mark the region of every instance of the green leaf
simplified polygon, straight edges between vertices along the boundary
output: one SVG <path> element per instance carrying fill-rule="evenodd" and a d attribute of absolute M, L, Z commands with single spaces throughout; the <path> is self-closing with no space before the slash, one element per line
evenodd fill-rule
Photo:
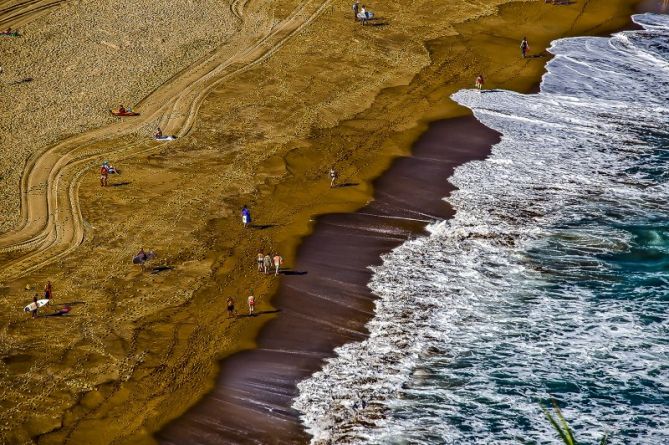
<path fill-rule="evenodd" d="M 567 422 L 562 414 L 560 409 L 556 401 L 552 400 L 553 407 L 564 429 L 564 432 L 568 440 L 564 442 L 569 445 L 577 445 L 576 441 L 570 428 Z"/>
<path fill-rule="evenodd" d="M 548 410 L 542 405 L 541 406 L 541 407 L 545 415 L 555 430 L 559 435 L 563 442 L 567 445 L 572 445 L 569 441 L 567 435 L 563 432 L 561 427 Z"/>

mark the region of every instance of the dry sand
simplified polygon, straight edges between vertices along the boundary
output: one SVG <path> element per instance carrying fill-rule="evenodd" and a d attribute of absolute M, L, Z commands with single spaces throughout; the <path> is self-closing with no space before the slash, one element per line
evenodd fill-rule
<path fill-rule="evenodd" d="M 282 251 L 290 266 L 298 239 L 310 231 L 312 214 L 358 209 L 372 195 L 368 181 L 379 174 L 394 156 L 404 154 L 428 119 L 463 113 L 447 99 L 451 91 L 470 84 L 479 70 L 487 74 L 488 86 L 525 89 L 539 78 L 545 58 L 519 60 L 518 41 L 526 33 L 536 51 L 552 38 L 570 34 L 605 32 L 625 24 L 632 1 L 591 0 L 564 7 L 523 3 L 506 8 L 504 15 L 458 25 L 467 19 L 494 12 L 499 1 L 463 2 L 416 1 L 408 12 L 396 4 L 369 3 L 384 25 L 364 27 L 353 22 L 348 2 L 251 1 L 227 3 L 204 14 L 209 2 L 151 2 L 153 13 L 144 2 L 119 1 L 95 15 L 98 2 L 72 3 L 27 25 L 25 38 L 0 42 L 5 71 L 1 94 L 15 104 L 34 104 L 22 111 L 8 145 L 11 116 L 2 115 L 2 196 L 4 229 L 18 223 L 17 183 L 26 157 L 47 151 L 50 142 L 109 121 L 104 110 L 122 101 L 159 111 L 176 88 L 165 88 L 154 102 L 140 100 L 180 70 L 220 43 L 214 52 L 238 57 L 227 72 L 213 72 L 211 80 L 191 92 L 208 94 L 204 100 L 185 97 L 187 117 L 197 113 L 197 120 L 188 125 L 189 135 L 164 146 L 145 141 L 151 126 L 166 115 L 155 112 L 139 125 L 101 127 L 91 139 L 89 163 L 73 165 L 60 180 L 45 185 L 58 200 L 64 193 L 82 206 L 53 221 L 52 233 L 60 233 L 80 217 L 83 243 L 38 271 L 8 281 L 0 291 L 0 310 L 4 314 L 0 336 L 0 441 L 22 443 L 38 438 L 40 443 L 151 443 L 151 433 L 195 403 L 214 383 L 216 359 L 253 345 L 254 332 L 272 315 L 226 321 L 224 299 L 233 295 L 240 307 L 252 288 L 263 312 L 271 309 L 269 298 L 278 282 L 255 273 L 254 260 L 257 249 Z M 22 288 L 41 286 L 46 279 L 54 281 L 56 303 L 73 302 L 71 315 L 29 320 L 19 310 L 33 295 Z M 175 268 L 156 274 L 142 273 L 128 262 L 140 246 L 158 251 L 158 262 Z M 99 188 L 94 165 L 108 154 L 124 172 L 107 190 Z M 129 40 L 127 58 L 139 49 L 143 55 L 129 64 L 120 56 L 96 73 L 99 51 L 116 51 L 99 40 L 121 47 Z M 69 55 L 51 58 L 61 44 L 56 24 L 74 21 L 83 14 L 79 38 L 70 33 Z M 127 78 L 103 75 L 134 63 L 157 70 L 150 83 L 126 70 Z M 259 38 L 270 34 L 278 23 L 288 23 L 296 33 L 272 37 L 281 43 L 254 51 Z M 343 179 L 360 185 L 331 192 L 326 175 L 330 165 L 336 165 Z M 188 26 L 200 29 L 193 40 L 184 41 L 179 8 L 199 11 Z M 248 203 L 260 228 L 241 230 L 238 209 Z M 158 17 L 165 8 L 173 12 L 162 31 L 146 28 L 145 16 Z M 39 74 L 32 83 L 10 86 L 6 80 L 26 75 L 27 67 Z M 60 108 L 54 138 L 38 130 Z M 61 73 L 75 62 L 85 71 L 76 82 Z M 112 39 L 101 37 L 119 28 L 114 20 L 138 20 Z M 190 47 L 202 38 L 211 46 L 194 55 Z M 50 262 L 51 249 L 46 248 L 38 254 Z M 75 93 L 82 89 L 89 92 L 79 103 Z M 209 20 L 219 20 L 215 34 Z M 53 75 L 49 85 L 39 79 Z M 78 8 L 90 8 L 86 16 Z"/>

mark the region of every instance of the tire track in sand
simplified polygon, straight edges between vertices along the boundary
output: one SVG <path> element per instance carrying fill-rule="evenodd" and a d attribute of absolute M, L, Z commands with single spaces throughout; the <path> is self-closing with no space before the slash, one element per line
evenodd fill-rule
<path fill-rule="evenodd" d="M 68 0 L 25 0 L 23 1 L 11 0 L 0 3 L 0 27 L 3 28 L 10 26 L 14 28 L 18 28 L 48 12 L 53 8 L 57 7 Z"/>
<path fill-rule="evenodd" d="M 95 142 L 131 134 L 152 122 L 158 121 L 166 134 L 175 134 L 181 137 L 186 136 L 192 128 L 198 111 L 205 97 L 216 85 L 261 63 L 270 57 L 288 41 L 310 24 L 327 9 L 332 0 L 307 0 L 302 2 L 284 19 L 258 40 L 231 54 L 229 45 L 222 46 L 164 83 L 136 105 L 135 109 L 142 113 L 138 118 L 125 120 L 68 138 L 32 157 L 25 166 L 20 185 L 21 201 L 21 214 L 17 228 L 0 236 L 0 253 L 10 258 L 2 266 L 0 278 L 4 280 L 16 279 L 61 259 L 83 242 L 85 231 L 78 198 L 80 179 L 90 166 L 100 157 L 109 155 L 134 156 L 154 150 L 161 145 L 157 142 L 128 143 L 110 151 L 93 151 L 85 146 Z M 241 18 L 245 1 L 233 1 L 231 6 Z"/>

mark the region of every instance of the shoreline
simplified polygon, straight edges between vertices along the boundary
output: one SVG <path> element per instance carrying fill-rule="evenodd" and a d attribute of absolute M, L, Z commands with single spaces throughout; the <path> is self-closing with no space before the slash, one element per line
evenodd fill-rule
<path fill-rule="evenodd" d="M 362 340 L 366 335 L 365 324 L 373 315 L 374 296 L 366 286 L 373 272 L 368 267 L 381 264 L 380 255 L 398 246 L 410 237 L 425 234 L 425 227 L 429 222 L 452 217 L 452 209 L 442 198 L 455 189 L 445 178 L 458 166 L 473 160 L 484 159 L 500 135 L 482 125 L 472 115 L 432 123 L 426 133 L 414 144 L 411 156 L 398 158 L 385 173 L 374 181 L 375 200 L 354 213 L 335 213 L 319 217 L 312 234 L 306 238 L 298 250 L 296 263 L 292 271 L 282 277 L 279 291 L 271 302 L 281 313 L 264 326 L 257 340 L 257 348 L 236 354 L 223 361 L 216 389 L 185 415 L 171 423 L 155 437 L 163 444 L 202 443 L 305 443 L 309 437 L 302 429 L 297 414 L 290 406 L 298 382 L 319 368 L 324 358 L 331 356 L 334 348 L 348 342 Z M 252 418 L 252 436 L 247 432 Z"/>
<path fill-rule="evenodd" d="M 225 443 L 231 441 L 252 441 L 256 443 L 292 443 L 309 441 L 309 436 L 303 429 L 296 412 L 290 407 L 298 382 L 321 368 L 323 358 L 332 357 L 334 348 L 366 337 L 365 323 L 373 316 L 373 296 L 367 287 L 371 273 L 368 267 L 380 264 L 382 255 L 411 237 L 424 234 L 427 223 L 452 216 L 452 209 L 443 199 L 454 188 L 445 180 L 458 165 L 487 156 L 500 135 L 478 122 L 472 115 L 433 121 L 413 146 L 409 156 L 395 159 L 389 168 L 373 181 L 374 201 L 352 213 L 320 215 L 312 231 L 298 248 L 294 275 L 282 277 L 280 288 L 271 301 L 281 314 L 262 327 L 254 349 L 237 353 L 223 360 L 215 389 L 184 415 L 171 422 L 154 437 L 162 443 Z M 660 4 L 646 0 L 637 6 L 636 12 L 649 12 Z M 537 78 L 534 83 L 526 84 L 524 93 L 538 92 L 540 82 Z M 625 26 L 595 34 L 604 35 L 630 28 L 630 20 Z M 254 419 L 252 436 L 248 434 L 250 418 Z"/>
<path fill-rule="evenodd" d="M 501 9 L 502 13 L 451 23 L 448 7 L 441 25 L 436 20 L 432 36 L 449 35 L 425 41 L 424 25 L 409 46 L 402 36 L 416 21 L 389 10 L 395 21 L 388 27 L 359 27 L 342 18 L 345 14 L 322 14 L 317 23 L 261 65 L 215 88 L 203 103 L 192 135 L 147 153 L 111 159 L 122 164 L 124 174 L 113 191 L 101 191 L 91 168 L 81 182 L 80 198 L 86 237 L 83 244 L 64 260 L 0 289 L 9 319 L 3 361 L 10 375 L 29 376 L 32 385 L 42 386 L 43 403 L 37 396 L 10 418 L 24 419 L 19 429 L 0 428 L 0 440 L 8 433 L 45 444 L 71 442 L 153 443 L 152 434 L 201 399 L 217 382 L 218 360 L 242 350 L 256 347 L 257 332 L 271 319 L 276 319 L 274 296 L 278 280 L 256 275 L 251 261 L 259 248 L 280 251 L 291 266 L 297 247 L 314 228 L 311 216 L 356 211 L 372 198 L 371 178 L 379 177 L 398 156 L 406 156 L 427 122 L 464 113 L 448 99 L 452 91 L 470 86 L 477 70 L 485 70 L 489 86 L 521 90 L 542 75 L 543 59 L 519 60 L 515 34 L 537 32 L 532 40 L 538 49 L 563 28 L 574 34 L 602 31 L 627 21 L 631 0 L 591 1 L 586 6 L 555 7 L 538 2 L 509 4 Z M 11 305 L 26 297 L 24 286 L 54 280 L 58 298 L 86 300 L 67 317 L 32 323 L 11 312 Z M 395 68 L 394 76 L 382 77 L 383 91 L 356 95 L 357 86 L 346 83 L 332 96 L 328 76 L 318 76 L 325 63 L 342 78 L 352 75 L 366 83 L 360 72 L 377 80 L 376 67 Z M 127 258 L 139 244 L 158 250 L 161 264 L 175 266 L 159 274 L 139 274 L 127 267 Z M 256 294 L 261 317 L 225 320 L 224 298 L 233 295 L 241 306 L 250 287 Z M 308 49 L 341 36 L 373 48 L 365 62 L 337 49 L 313 55 Z M 319 81 L 304 97 L 315 98 L 310 103 L 294 97 L 281 81 L 296 72 Z M 250 231 L 240 229 L 237 214 L 239 206 L 249 203 L 260 226 Z M 329 191 L 326 180 L 328 166 L 336 165 L 344 180 L 358 185 Z M 138 147 L 147 142 L 121 137 L 104 143 Z M 387 63 L 389 53 L 408 55 L 399 66 Z M 27 373 L 27 362 L 45 371 L 39 375 Z M 44 322 L 52 335 L 48 342 L 40 338 Z M 430 64 L 416 73 L 411 69 L 429 57 Z M 290 66 L 291 60 L 309 60 L 307 66 Z M 30 354 L 23 353 L 26 339 L 34 346 Z M 363 310 L 356 317 L 372 316 Z M 294 76 L 298 88 L 302 76 Z"/>

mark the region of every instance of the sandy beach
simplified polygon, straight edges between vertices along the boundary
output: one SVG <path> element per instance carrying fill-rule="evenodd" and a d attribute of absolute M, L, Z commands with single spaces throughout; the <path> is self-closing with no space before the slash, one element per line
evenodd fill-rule
<path fill-rule="evenodd" d="M 1 231 L 2 289 L 0 440 L 9 443 L 151 443 L 197 439 L 209 443 L 279 437 L 276 442 L 306 439 L 288 405 L 296 380 L 311 373 L 334 346 L 361 335 L 371 309 L 364 269 L 382 252 L 421 230 L 422 224 L 393 227 L 400 232 L 360 259 L 340 280 L 351 285 L 350 303 L 326 320 L 314 312 L 313 327 L 321 335 L 290 337 L 299 316 L 290 305 L 310 297 L 329 270 L 311 238 L 298 250 L 303 237 L 325 225 L 358 224 L 356 215 L 327 217 L 315 224 L 316 215 L 357 211 L 373 198 L 382 204 L 416 167 L 401 171 L 396 179 L 371 183 L 399 156 L 406 156 L 428 122 L 465 113 L 448 98 L 457 89 L 471 86 L 478 72 L 485 73 L 488 87 L 529 91 L 542 74 L 547 43 L 561 36 L 607 33 L 625 26 L 637 1 L 589 1 L 559 7 L 537 2 L 512 3 L 496 9 L 503 1 L 484 2 L 476 7 L 464 2 L 414 2 L 413 13 L 398 5 L 370 4 L 379 19 L 367 28 L 353 21 L 348 2 L 155 2 L 153 11 L 138 2 L 66 2 L 52 12 L 20 24 L 25 36 L 0 42 L 3 68 L 0 97 L 19 108 L 0 116 Z M 279 356 L 276 367 L 249 356 L 307 336 L 315 353 L 284 380 L 248 395 L 248 380 L 237 380 L 249 363 L 258 371 L 251 383 L 289 362 Z M 255 437 L 238 422 L 211 424 L 208 418 L 220 419 L 217 392 L 238 401 L 225 407 L 232 418 L 247 410 L 265 413 L 266 404 L 275 404 L 281 421 L 267 415 Z M 31 319 L 20 311 L 48 279 L 54 283 L 54 309 L 66 303 L 73 309 L 67 316 Z M 282 253 L 287 269 L 281 280 L 254 271 L 257 251 Z M 259 316 L 227 319 L 224 300 L 233 297 L 241 314 L 249 292 L 257 296 Z M 141 246 L 157 252 L 155 273 L 142 272 L 129 261 Z M 107 189 L 99 187 L 97 168 L 107 158 L 122 170 Z M 121 103 L 134 105 L 141 117 L 117 122 L 106 111 Z M 489 140 L 462 156 L 447 152 L 443 183 L 452 164 L 484 154 Z M 156 143 L 149 137 L 156 125 L 180 136 L 174 143 Z M 347 186 L 330 190 L 326 172 L 334 165 Z M 524 34 L 530 38 L 533 58 L 521 60 L 517 44 Z M 239 208 L 249 205 L 255 225 L 246 231 L 240 225 Z M 411 209 L 395 202 L 372 212 L 397 216 Z M 259 345 L 261 349 L 225 360 L 219 377 L 218 359 Z M 448 217 L 448 208 L 425 212 L 426 219 Z M 165 17 L 154 27 L 146 27 L 146 15 Z M 153 438 L 153 434 L 186 411 L 186 415 Z M 187 411 L 215 387 L 213 396 Z M 265 393 L 279 393 L 278 400 L 263 399 Z"/>

